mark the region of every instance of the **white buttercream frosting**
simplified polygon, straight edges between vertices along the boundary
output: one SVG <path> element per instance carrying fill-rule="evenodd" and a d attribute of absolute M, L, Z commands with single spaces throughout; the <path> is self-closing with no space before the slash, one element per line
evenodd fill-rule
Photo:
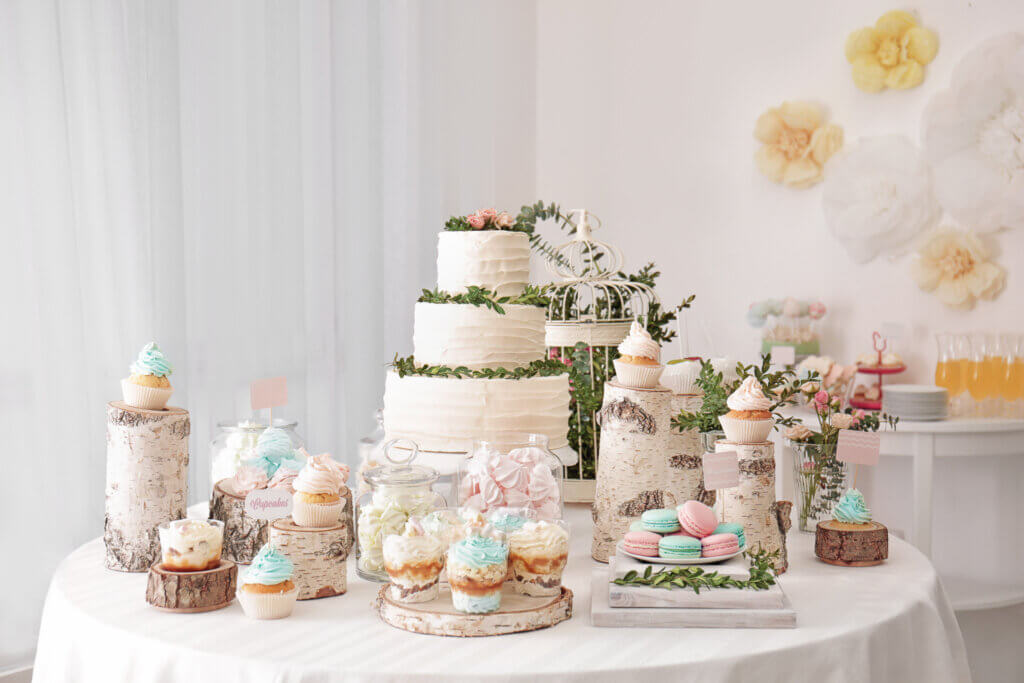
<path fill-rule="evenodd" d="M 568 552 L 568 532 L 558 524 L 546 521 L 538 521 L 536 522 L 528 522 L 520 529 L 509 536 L 509 546 L 512 553 L 522 556 L 552 555 L 557 556 Z"/>
<path fill-rule="evenodd" d="M 465 292 L 470 284 L 495 291 L 499 296 L 516 296 L 522 293 L 529 280 L 529 266 L 530 250 L 528 237 L 525 233 L 513 231 L 482 230 L 478 231 L 444 231 L 439 234 L 437 266 L 438 274 L 437 280 L 438 290 L 455 294 Z"/>
<path fill-rule="evenodd" d="M 383 556 L 386 564 L 393 567 L 398 567 L 409 564 L 417 564 L 440 561 L 445 550 L 438 539 L 430 535 L 390 535 L 385 538 L 383 544 Z"/>
<path fill-rule="evenodd" d="M 769 410 L 772 403 L 770 399 L 766 397 L 760 384 L 755 377 L 749 375 L 727 399 L 727 406 L 732 410 L 742 411 Z"/>
<path fill-rule="evenodd" d="M 619 344 L 618 350 L 621 355 L 637 356 L 650 359 L 657 361 L 660 357 L 660 347 L 658 343 L 654 341 L 650 334 L 639 322 L 634 320 L 631 326 L 628 336 Z"/>
<path fill-rule="evenodd" d="M 503 304 L 504 315 L 485 307 L 468 304 L 437 304 L 420 302 L 415 305 L 414 354 L 417 363 L 454 367 L 463 366 L 473 369 L 504 367 L 510 369 L 527 366 L 534 361 L 543 359 L 545 350 L 544 340 L 545 310 L 536 306 Z"/>

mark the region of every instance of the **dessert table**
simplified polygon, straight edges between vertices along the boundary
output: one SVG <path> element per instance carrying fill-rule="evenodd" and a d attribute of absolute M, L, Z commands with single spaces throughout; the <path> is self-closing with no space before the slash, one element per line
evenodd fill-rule
<path fill-rule="evenodd" d="M 588 507 L 570 506 L 566 513 L 574 534 L 565 583 L 575 594 L 573 618 L 550 629 L 504 636 L 458 639 L 408 633 L 382 623 L 371 606 L 379 586 L 354 577 L 354 557 L 349 560 L 349 591 L 345 596 L 298 602 L 292 617 L 272 622 L 245 619 L 236 601 L 223 610 L 199 614 L 171 614 L 158 611 L 144 603 L 146 574 L 121 574 L 104 569 L 102 539 L 87 542 L 64 560 L 52 580 L 45 606 L 35 665 L 35 681 L 175 682 L 424 681 L 701 681 L 786 681 L 875 682 L 921 680 L 936 682 L 970 680 L 963 641 L 952 610 L 931 563 L 914 546 L 891 537 L 889 561 L 879 566 L 854 569 L 826 565 L 813 558 L 813 535 L 790 532 L 790 570 L 780 580 L 797 613 L 797 628 L 774 630 L 709 629 L 597 628 L 590 624 L 590 583 L 595 562 L 589 557 L 591 522 Z"/>

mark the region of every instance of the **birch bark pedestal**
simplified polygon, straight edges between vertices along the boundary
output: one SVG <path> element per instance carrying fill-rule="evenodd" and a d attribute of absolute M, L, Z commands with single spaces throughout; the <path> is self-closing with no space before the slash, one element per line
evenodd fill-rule
<path fill-rule="evenodd" d="M 209 508 L 210 518 L 223 521 L 225 526 L 224 531 L 223 556 L 232 561 L 243 564 L 250 564 L 260 549 L 269 539 L 269 525 L 267 521 L 254 518 L 245 512 L 245 497 L 237 494 L 233 488 L 231 479 L 223 479 L 214 485 Z"/>
<path fill-rule="evenodd" d="M 352 544 L 352 530 L 344 515 L 342 523 L 326 528 L 299 527 L 289 518 L 275 520 L 270 527 L 270 541 L 294 563 L 293 581 L 298 589 L 298 600 L 304 600 L 344 594 L 347 590 L 347 557 Z"/>
<path fill-rule="evenodd" d="M 146 601 L 151 605 L 171 612 L 188 613 L 210 611 L 226 607 L 234 599 L 237 585 L 237 566 L 229 560 L 222 560 L 220 566 L 208 570 L 193 572 L 176 572 L 164 570 L 159 562 L 149 569 L 146 593 Z"/>
<path fill-rule="evenodd" d="M 603 404 L 599 417 L 601 431 L 595 497 L 592 511 L 594 523 L 592 546 L 592 558 L 605 563 L 614 552 L 616 544 L 628 530 L 629 525 L 648 509 L 672 507 L 681 502 L 668 487 L 668 460 L 670 452 L 670 420 L 672 413 L 672 393 L 666 388 L 644 389 L 629 388 L 610 381 L 605 384 Z"/>
<path fill-rule="evenodd" d="M 716 452 L 737 451 L 739 463 L 739 487 L 720 491 L 721 500 L 720 507 L 724 520 L 743 524 L 747 547 L 752 550 L 763 550 L 770 553 L 780 551 L 773 565 L 777 574 L 785 572 L 788 567 L 786 548 L 786 533 L 791 525 L 789 517 L 792 504 L 787 501 L 775 501 L 775 471 L 774 446 L 771 442 L 757 443 L 742 443 L 720 440 L 715 445 Z"/>
<path fill-rule="evenodd" d="M 842 566 L 858 567 L 878 565 L 888 558 L 888 528 L 877 522 L 872 522 L 852 528 L 848 525 L 831 520 L 822 520 L 816 526 L 815 553 L 818 558 L 827 563 Z"/>
<path fill-rule="evenodd" d="M 697 500 L 709 506 L 714 505 L 716 498 L 715 491 L 708 491 L 704 488 L 702 465 L 703 446 L 699 432 L 694 429 L 680 432 L 669 425 L 669 452 L 666 473 L 666 489 L 674 494 L 679 504 L 691 500 Z M 703 394 L 673 394 L 671 398 L 671 416 L 676 416 L 682 411 L 694 413 L 699 410 L 703 402 Z"/>
<path fill-rule="evenodd" d="M 129 572 L 145 572 L 160 558 L 160 546 L 157 528 L 162 523 L 186 517 L 190 422 L 187 410 L 172 407 L 162 410 L 149 410 L 132 407 L 118 400 L 107 405 L 107 433 L 106 494 L 104 527 L 105 561 L 106 568 Z"/>

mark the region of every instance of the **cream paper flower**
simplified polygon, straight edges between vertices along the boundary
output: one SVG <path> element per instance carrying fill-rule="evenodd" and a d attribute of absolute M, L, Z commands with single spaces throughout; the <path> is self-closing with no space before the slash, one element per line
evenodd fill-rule
<path fill-rule="evenodd" d="M 936 225 L 941 215 L 941 210 L 932 192 L 929 169 L 919 156 L 917 148 L 906 136 L 893 135 L 862 139 L 829 163 L 829 173 L 823 188 L 823 208 L 828 229 L 844 245 L 853 261 L 865 264 L 881 254 L 892 255 L 905 251 L 919 235 Z"/>
<path fill-rule="evenodd" d="M 1002 228 L 1024 227 L 1024 34 L 1015 33 L 1001 36 L 985 42 L 965 56 L 954 70 L 950 88 L 935 95 L 924 111 L 922 122 L 923 155 L 933 168 L 935 193 L 942 206 L 960 223 L 984 234 Z"/>
<path fill-rule="evenodd" d="M 799 188 L 807 187 L 821 181 L 823 164 L 843 145 L 843 129 L 836 124 L 824 124 L 821 108 L 810 102 L 793 101 L 765 111 L 755 123 L 754 137 L 764 145 L 755 153 L 755 160 L 760 171 L 772 181 Z"/>
<path fill-rule="evenodd" d="M 938 40 L 934 33 L 920 26 L 911 14 L 899 10 L 888 12 L 878 19 L 875 26 L 862 28 L 850 34 L 845 45 L 845 55 L 852 68 L 853 79 L 856 86 L 865 92 L 877 92 L 886 88 L 897 89 L 908 89 L 918 86 L 924 79 L 924 66 L 933 60 L 938 50 Z"/>
<path fill-rule="evenodd" d="M 1005 278 L 1002 268 L 988 261 L 989 253 L 981 241 L 974 233 L 945 229 L 937 232 L 923 245 L 911 266 L 911 275 L 922 290 L 934 291 L 939 300 L 950 307 L 967 309 L 972 307 L 976 298 L 990 300 L 994 298 L 1002 288 Z"/>

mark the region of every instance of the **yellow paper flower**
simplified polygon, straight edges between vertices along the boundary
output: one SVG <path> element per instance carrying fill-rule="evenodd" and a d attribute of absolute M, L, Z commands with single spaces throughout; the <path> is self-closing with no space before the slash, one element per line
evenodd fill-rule
<path fill-rule="evenodd" d="M 887 87 L 894 89 L 909 89 L 917 86 L 924 80 L 924 66 L 933 60 L 938 50 L 938 40 L 933 32 L 917 25 L 915 18 L 907 12 L 897 10 L 886 13 L 878 19 L 874 27 L 866 27 L 850 33 L 845 46 L 846 59 L 851 63 L 854 83 L 862 90 L 869 92 L 878 92 Z"/>
<path fill-rule="evenodd" d="M 924 291 L 934 291 L 939 300 L 950 307 L 967 309 L 972 307 L 976 298 L 990 300 L 994 298 L 1004 286 L 1005 274 L 1001 267 L 988 261 L 989 252 L 974 233 L 946 229 L 937 232 L 922 246 L 915 260 L 911 265 L 911 276 Z"/>
<path fill-rule="evenodd" d="M 821 181 L 823 164 L 843 145 L 843 129 L 835 124 L 824 124 L 821 109 L 811 102 L 783 102 L 780 107 L 769 109 L 760 116 L 755 124 L 754 137 L 764 144 L 755 155 L 755 160 L 761 172 L 772 181 L 795 187 L 807 187 Z"/>

